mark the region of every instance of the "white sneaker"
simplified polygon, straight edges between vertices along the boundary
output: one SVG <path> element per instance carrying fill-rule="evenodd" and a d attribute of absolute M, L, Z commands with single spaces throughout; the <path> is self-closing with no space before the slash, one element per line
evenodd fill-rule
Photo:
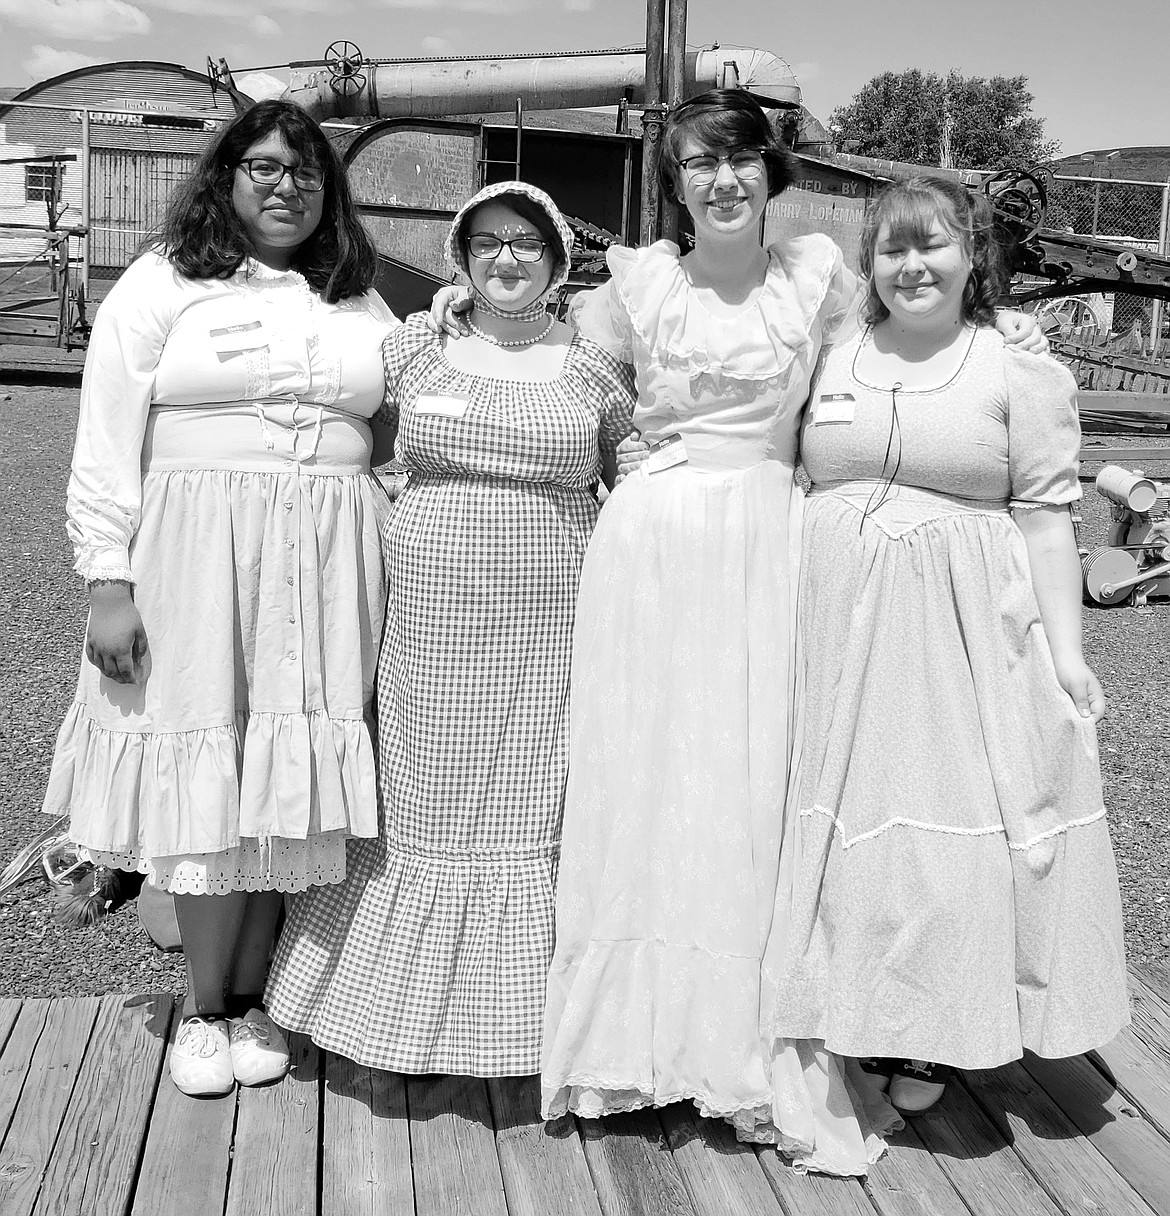
<path fill-rule="evenodd" d="M 243 1018 L 230 1019 L 230 1057 L 235 1079 L 242 1085 L 255 1086 L 278 1080 L 287 1073 L 290 1065 L 288 1046 L 278 1028 L 264 1012 L 258 1009 L 250 1009 Z"/>
<path fill-rule="evenodd" d="M 944 1066 L 932 1062 L 919 1060 L 904 1060 L 897 1066 L 890 1085 L 889 1098 L 892 1105 L 903 1113 L 912 1114 L 922 1113 L 934 1106 L 943 1095 L 949 1070 Z"/>
<path fill-rule="evenodd" d="M 207 1096 L 227 1094 L 235 1086 L 227 1023 L 221 1019 L 208 1019 L 196 1016 L 184 1019 L 179 1027 L 169 1064 L 172 1081 L 181 1092 L 190 1096 Z"/>

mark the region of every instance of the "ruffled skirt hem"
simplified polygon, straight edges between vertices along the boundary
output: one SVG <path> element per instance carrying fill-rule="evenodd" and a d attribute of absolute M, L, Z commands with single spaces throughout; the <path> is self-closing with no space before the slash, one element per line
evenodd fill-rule
<path fill-rule="evenodd" d="M 553 946 L 553 891 L 556 869 L 555 848 L 524 850 L 529 855 L 509 856 L 505 849 L 484 857 L 425 855 L 379 842 L 351 841 L 348 854 L 349 879 L 339 887 L 317 887 L 292 901 L 269 979 L 266 1004 L 277 1023 L 311 1036 L 318 1044 L 369 1067 L 409 1073 L 441 1072 L 480 1076 L 524 1075 L 537 1071 L 540 1060 L 540 1032 L 546 977 Z"/>
<path fill-rule="evenodd" d="M 221 852 L 155 857 L 88 849 L 81 850 L 95 864 L 144 874 L 152 886 L 173 894 L 224 894 L 235 891 L 260 892 L 267 891 L 302 892 L 315 886 L 339 884 L 344 881 L 346 872 L 346 833 L 328 832 L 304 841 L 269 838 L 265 840 L 243 839 L 238 846 Z"/>
<path fill-rule="evenodd" d="M 729 1104 L 709 1091 L 692 1086 L 666 1091 L 646 1082 L 629 1083 L 574 1075 L 558 1088 L 545 1087 L 541 1109 L 543 1118 L 554 1119 L 570 1113 L 582 1118 L 594 1119 L 650 1107 L 659 1108 L 683 1101 L 692 1101 L 701 1117 L 721 1119 L 729 1124 L 740 1142 L 775 1147 L 799 1173 L 814 1172 L 847 1177 L 863 1175 L 886 1152 L 885 1136 L 903 1127 L 903 1120 L 882 1095 L 878 1082 L 863 1072 L 855 1061 L 846 1061 L 823 1052 L 819 1043 L 790 1041 L 779 1044 L 773 1063 L 773 1092 L 754 1105 Z M 829 1113 L 852 1109 L 856 1118 Z"/>
<path fill-rule="evenodd" d="M 183 854 L 221 853 L 238 847 L 244 838 L 304 840 L 328 831 L 372 838 L 377 832 L 373 743 L 363 718 L 336 718 L 321 709 L 302 713 L 238 712 L 234 723 L 204 729 L 154 733 L 109 730 L 98 724 L 82 701 L 74 702 L 60 730 L 43 809 L 52 815 L 70 814 L 72 837 L 78 845 L 101 852 L 140 857 L 170 857 Z"/>

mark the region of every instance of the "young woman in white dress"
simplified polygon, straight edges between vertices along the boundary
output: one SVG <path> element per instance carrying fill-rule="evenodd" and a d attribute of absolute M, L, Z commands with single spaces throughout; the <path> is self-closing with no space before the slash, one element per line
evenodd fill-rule
<path fill-rule="evenodd" d="M 146 872 L 149 882 L 173 894 L 187 969 L 187 991 L 169 1069 L 177 1086 L 188 1094 L 212 1094 L 279 1078 L 288 1067 L 287 1048 L 263 1010 L 261 995 L 282 893 L 345 878 L 345 838 L 378 831 L 373 746 L 366 722 L 385 598 L 379 528 L 387 497 L 370 473 L 372 417 L 383 398 L 382 339 L 397 322 L 371 288 L 377 260 L 350 199 L 343 169 L 320 128 L 295 105 L 270 100 L 247 110 L 214 141 L 167 211 L 159 242 L 127 269 L 97 313 L 88 353 L 68 501 L 68 529 L 90 596 L 89 627 L 76 698 L 60 732 L 44 809 L 70 815 L 72 837 L 96 862 Z"/>

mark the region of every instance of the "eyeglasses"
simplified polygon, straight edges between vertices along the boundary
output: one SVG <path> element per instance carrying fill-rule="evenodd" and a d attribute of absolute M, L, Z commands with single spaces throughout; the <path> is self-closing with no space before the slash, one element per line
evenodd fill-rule
<path fill-rule="evenodd" d="M 726 156 L 716 156 L 709 154 L 702 154 L 685 158 L 678 162 L 680 167 L 694 185 L 706 185 L 714 181 L 722 163 L 727 163 L 736 177 L 742 180 L 750 180 L 763 176 L 766 166 L 760 149 L 743 149 Z"/>
<path fill-rule="evenodd" d="M 511 255 L 516 261 L 531 263 L 540 261 L 548 242 L 532 237 L 521 237 L 505 240 L 490 234 L 473 234 L 467 237 L 467 247 L 470 254 L 479 260 L 495 260 L 505 246 L 509 248 Z"/>
<path fill-rule="evenodd" d="M 244 168 L 251 180 L 258 184 L 271 187 L 278 186 L 287 173 L 290 177 L 296 189 L 307 192 L 316 192 L 323 189 L 325 176 L 323 169 L 310 165 L 301 165 L 291 166 L 273 158 L 246 158 L 237 163 Z"/>

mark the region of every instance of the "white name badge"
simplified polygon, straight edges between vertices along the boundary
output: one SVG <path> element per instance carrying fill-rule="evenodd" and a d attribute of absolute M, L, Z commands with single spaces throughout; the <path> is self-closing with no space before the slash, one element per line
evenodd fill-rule
<path fill-rule="evenodd" d="M 688 462 L 688 458 L 683 439 L 678 433 L 673 433 L 652 444 L 649 449 L 649 456 L 643 464 L 649 474 L 654 474 Z"/>
<path fill-rule="evenodd" d="M 849 393 L 822 394 L 818 399 L 814 415 L 814 426 L 830 423 L 853 423 L 855 410 L 855 398 Z"/>
<path fill-rule="evenodd" d="M 254 320 L 224 327 L 210 329 L 209 336 L 213 350 L 219 354 L 232 354 L 264 347 L 269 344 L 262 320 Z"/>
<path fill-rule="evenodd" d="M 465 416 L 470 403 L 470 395 L 460 393 L 451 393 L 449 394 L 422 394 L 415 400 L 414 413 L 420 416 L 436 416 L 461 419 Z"/>

